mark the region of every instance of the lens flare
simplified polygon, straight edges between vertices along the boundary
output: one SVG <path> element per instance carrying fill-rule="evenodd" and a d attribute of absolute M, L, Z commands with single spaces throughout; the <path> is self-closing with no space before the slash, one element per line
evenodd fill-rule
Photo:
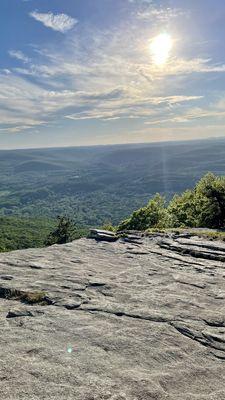
<path fill-rule="evenodd" d="M 73 351 L 72 347 L 67 347 L 67 351 L 70 355 Z"/>

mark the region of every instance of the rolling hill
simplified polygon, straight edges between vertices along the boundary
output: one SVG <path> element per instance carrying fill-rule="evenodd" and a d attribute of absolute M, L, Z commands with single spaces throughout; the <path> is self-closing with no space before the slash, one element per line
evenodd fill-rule
<path fill-rule="evenodd" d="M 180 192 L 193 186 L 196 181 L 206 172 L 211 171 L 219 175 L 225 174 L 225 139 L 212 140 L 130 145 L 36 149 L 26 150 L 0 150 L 0 214 L 39 217 L 53 217 L 59 214 L 68 214 L 74 217 L 79 225 L 99 225 L 109 220 L 116 223 L 128 215 L 135 209 L 146 203 L 155 192 L 165 194 L 168 199 L 176 192 Z"/>

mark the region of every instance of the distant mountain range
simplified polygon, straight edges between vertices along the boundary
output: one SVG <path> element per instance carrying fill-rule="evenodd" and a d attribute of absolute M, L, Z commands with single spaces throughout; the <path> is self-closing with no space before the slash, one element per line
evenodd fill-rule
<path fill-rule="evenodd" d="M 51 217 L 61 214 L 67 214 L 74 217 L 78 224 L 96 226 L 108 221 L 116 223 L 128 215 L 135 209 L 145 204 L 155 192 L 163 193 L 169 198 L 176 192 L 182 191 L 193 186 L 198 179 L 205 173 L 210 171 L 220 175 L 225 174 L 225 139 L 147 144 L 86 147 L 57 148 L 22 150 L 0 150 L 0 211 L 2 215 L 44 216 Z"/>

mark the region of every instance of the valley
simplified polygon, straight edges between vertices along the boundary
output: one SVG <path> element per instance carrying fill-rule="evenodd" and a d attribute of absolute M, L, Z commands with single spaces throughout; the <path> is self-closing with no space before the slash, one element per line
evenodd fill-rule
<path fill-rule="evenodd" d="M 114 224 L 118 223 L 136 209 L 144 205 L 157 192 L 164 195 L 169 200 L 175 192 L 181 192 L 193 186 L 200 177 L 209 171 L 219 175 L 225 174 L 225 139 L 147 144 L 60 148 L 0 151 L 0 215 L 42 218 L 54 218 L 58 215 L 66 214 L 73 218 L 79 226 L 98 226 L 110 221 Z"/>

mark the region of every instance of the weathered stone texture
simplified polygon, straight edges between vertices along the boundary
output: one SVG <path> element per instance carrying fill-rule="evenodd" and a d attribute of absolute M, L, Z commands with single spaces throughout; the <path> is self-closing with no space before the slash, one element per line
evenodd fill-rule
<path fill-rule="evenodd" d="M 218 242 L 214 244 L 198 238 L 175 236 L 171 237 L 155 236 L 146 238 L 133 234 L 130 239 L 121 239 L 113 243 L 88 239 L 82 239 L 66 245 L 0 254 L 0 398 L 11 400 L 73 400 L 225 400 L 225 265 L 223 261 L 225 254 L 225 245 Z M 46 298 L 44 302 L 40 301 L 31 305 L 25 299 L 41 292 Z"/>

